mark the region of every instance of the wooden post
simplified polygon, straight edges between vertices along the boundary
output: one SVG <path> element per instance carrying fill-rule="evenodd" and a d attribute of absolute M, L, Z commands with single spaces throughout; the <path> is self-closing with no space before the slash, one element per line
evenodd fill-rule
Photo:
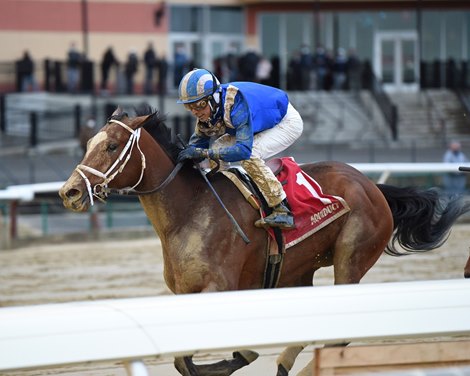
<path fill-rule="evenodd" d="M 93 234 L 98 234 L 100 230 L 99 211 L 96 203 L 95 205 L 91 207 L 89 212 L 90 214 L 89 218 L 90 220 L 90 229 Z"/>
<path fill-rule="evenodd" d="M 316 376 L 336 374 L 363 374 L 375 372 L 387 372 L 399 369 L 403 370 L 432 368 L 450 366 L 466 366 L 470 364 L 470 341 L 438 341 L 436 342 L 406 343 L 392 344 L 316 348 L 314 352 L 314 367 L 313 374 Z"/>
<path fill-rule="evenodd" d="M 48 234 L 48 206 L 47 202 L 43 201 L 40 204 L 41 220 L 42 228 L 42 232 L 43 236 L 49 235 Z"/>
<path fill-rule="evenodd" d="M 10 239 L 13 240 L 17 239 L 17 211 L 18 201 L 16 200 L 12 200 L 10 204 Z"/>
<path fill-rule="evenodd" d="M 7 215 L 8 209 L 7 205 L 1 206 L 0 207 L 0 230 L 1 234 L 0 239 L 0 249 L 7 249 L 11 246 L 8 225 Z"/>
<path fill-rule="evenodd" d="M 38 142 L 38 117 L 36 112 L 31 112 L 30 115 L 30 139 L 29 146 L 32 147 L 36 147 Z"/>
<path fill-rule="evenodd" d="M 3 95 L 0 95 L 0 133 L 6 133 L 6 102 L 5 95 L 1 94 Z"/>

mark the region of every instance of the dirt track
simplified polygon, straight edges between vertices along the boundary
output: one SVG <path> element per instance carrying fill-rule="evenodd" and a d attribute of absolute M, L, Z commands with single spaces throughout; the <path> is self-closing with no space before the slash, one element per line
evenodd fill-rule
<path fill-rule="evenodd" d="M 7 251 L 0 251 L 0 307 L 101 299 L 152 296 L 170 293 L 164 284 L 161 248 L 159 240 L 155 238 L 148 238 L 129 241 L 88 242 L 84 243 L 33 246 Z M 456 279 L 463 278 L 463 268 L 469 255 L 470 237 L 470 224 L 457 224 L 454 228 L 446 244 L 438 250 L 424 254 L 398 258 L 384 255 L 363 280 L 363 283 L 439 279 Z M 62 375 L 66 376 L 91 375 L 126 375 L 125 371 L 121 363 L 65 367 L 43 370 L 5 373 L 1 375 Z M 261 357 L 250 366 L 235 373 L 236 376 L 275 375 L 275 359 L 280 349 L 269 348 L 261 352 Z M 180 375 L 173 368 L 172 359 L 164 358 L 147 361 L 151 375 L 162 376 Z M 332 283 L 332 269 L 328 268 L 317 273 L 315 283 L 323 285 Z M 311 353 L 307 352 L 298 362 L 305 364 L 311 358 Z M 200 359 L 219 359 L 220 354 L 202 355 Z M 292 374 L 303 367 L 297 365 Z"/>

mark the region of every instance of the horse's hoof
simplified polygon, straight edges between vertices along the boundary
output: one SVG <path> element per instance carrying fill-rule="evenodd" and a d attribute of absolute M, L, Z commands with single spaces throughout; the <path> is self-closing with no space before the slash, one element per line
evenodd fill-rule
<path fill-rule="evenodd" d="M 276 376 L 288 376 L 288 372 L 284 367 L 283 365 L 279 364 L 278 366 L 278 370 Z"/>
<path fill-rule="evenodd" d="M 249 364 L 256 360 L 259 356 L 259 354 L 253 351 L 249 350 L 241 350 L 233 353 L 233 357 L 235 358 L 239 358 L 243 359 L 246 363 L 247 366 Z"/>

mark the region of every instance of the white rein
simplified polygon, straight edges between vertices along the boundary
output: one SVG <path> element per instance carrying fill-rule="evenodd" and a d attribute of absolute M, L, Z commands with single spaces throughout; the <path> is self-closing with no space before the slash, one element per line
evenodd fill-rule
<path fill-rule="evenodd" d="M 139 185 L 142 180 L 146 166 L 145 156 L 140 147 L 139 142 L 141 132 L 141 128 L 134 130 L 122 122 L 117 120 L 111 119 L 109 122 L 115 123 L 121 126 L 130 132 L 131 134 L 125 146 L 119 156 L 108 170 L 104 173 L 101 172 L 91 167 L 80 164 L 75 169 L 84 180 L 87 188 L 90 199 L 90 203 L 93 207 L 94 203 L 93 196 L 103 202 L 108 195 L 109 190 L 107 185 L 120 173 L 121 173 L 128 162 L 131 156 L 134 147 L 136 144 L 141 156 L 141 172 L 140 177 L 136 183 L 131 187 L 125 189 L 132 190 Z M 103 182 L 92 187 L 90 182 L 85 173 L 85 171 L 103 179 Z M 122 161 L 121 165 L 118 168 L 118 164 Z"/>

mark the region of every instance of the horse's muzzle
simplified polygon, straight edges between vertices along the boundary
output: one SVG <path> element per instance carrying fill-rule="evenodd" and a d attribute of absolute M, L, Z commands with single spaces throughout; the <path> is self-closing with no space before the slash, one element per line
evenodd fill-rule
<path fill-rule="evenodd" d="M 70 210 L 78 212 L 82 212 L 88 210 L 90 203 L 87 195 L 80 190 L 76 188 L 67 187 L 66 183 L 59 191 L 59 196 L 61 197 L 64 207 Z"/>

